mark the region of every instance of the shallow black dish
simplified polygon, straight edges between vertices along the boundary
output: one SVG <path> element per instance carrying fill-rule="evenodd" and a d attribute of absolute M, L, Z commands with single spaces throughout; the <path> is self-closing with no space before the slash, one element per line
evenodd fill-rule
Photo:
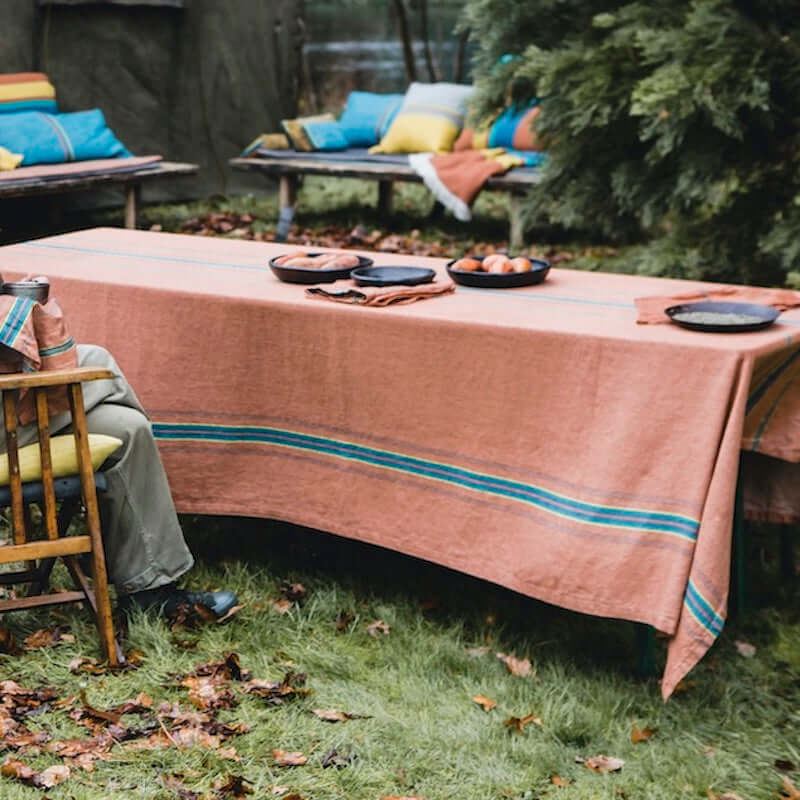
<path fill-rule="evenodd" d="M 451 269 L 456 260 L 447 263 L 447 272 L 456 283 L 467 286 L 483 288 L 510 288 L 537 284 L 544 281 L 550 269 L 550 262 L 541 259 L 529 258 L 532 266 L 531 270 L 527 272 L 499 273 L 493 273 L 478 271 L 464 271 Z M 478 256 L 463 256 L 467 258 L 473 258 L 482 262 L 484 257 Z"/>
<path fill-rule="evenodd" d="M 396 266 L 386 266 L 382 267 L 358 267 L 351 272 L 351 276 L 358 286 L 378 286 L 403 285 L 412 286 L 432 282 L 435 277 L 435 271 L 427 268 Z"/>
<path fill-rule="evenodd" d="M 690 330 L 706 332 L 728 333 L 756 331 L 766 328 L 776 320 L 780 312 L 773 307 L 756 304 L 713 301 L 701 301 L 692 303 L 676 305 L 665 309 L 665 312 L 672 322 Z M 704 322 L 678 319 L 677 315 L 684 314 L 690 312 L 709 312 L 717 314 L 739 314 L 758 317 L 758 321 L 748 322 L 734 321 L 733 316 L 730 323 L 720 322 Z"/>
<path fill-rule="evenodd" d="M 340 279 L 349 278 L 351 273 L 354 269 L 368 267 L 373 264 L 373 260 L 362 256 L 358 256 L 359 264 L 355 267 L 342 267 L 329 269 L 306 267 L 289 267 L 275 264 L 275 259 L 282 256 L 277 256 L 269 260 L 270 269 L 281 281 L 300 284 L 313 284 L 330 283 Z M 307 253 L 310 258 L 323 253 Z"/>

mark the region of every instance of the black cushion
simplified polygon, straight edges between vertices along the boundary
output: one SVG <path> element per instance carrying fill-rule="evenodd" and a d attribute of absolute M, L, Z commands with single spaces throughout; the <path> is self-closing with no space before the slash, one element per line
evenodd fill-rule
<path fill-rule="evenodd" d="M 66 477 L 54 479 L 54 487 L 56 499 L 61 500 L 77 498 L 81 497 L 81 489 L 80 476 L 74 475 Z M 43 502 L 43 485 L 41 481 L 33 481 L 22 484 L 23 500 L 24 504 Z M 8 507 L 11 503 L 11 491 L 9 486 L 0 486 L 0 507 Z M 108 486 L 105 476 L 102 472 L 95 472 L 94 477 L 97 492 L 104 492 Z"/>

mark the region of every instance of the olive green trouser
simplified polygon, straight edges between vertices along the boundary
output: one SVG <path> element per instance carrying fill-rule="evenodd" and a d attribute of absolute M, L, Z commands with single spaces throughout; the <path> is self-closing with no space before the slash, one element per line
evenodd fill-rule
<path fill-rule="evenodd" d="M 92 345 L 78 345 L 78 365 L 108 368 L 119 377 L 83 383 L 83 395 L 89 432 L 116 436 L 124 444 L 103 463 L 102 470 L 107 480 L 107 490 L 99 495 L 105 553 L 110 581 L 124 594 L 155 588 L 175 580 L 193 565 L 193 558 L 184 540 L 150 423 L 134 392 L 125 379 L 113 357 L 104 348 Z M 70 427 L 69 412 L 54 415 L 51 421 L 51 431 L 62 432 Z M 27 425 L 20 429 L 20 445 L 36 441 L 36 425 Z M 6 449 L 3 440 L 0 449 Z"/>

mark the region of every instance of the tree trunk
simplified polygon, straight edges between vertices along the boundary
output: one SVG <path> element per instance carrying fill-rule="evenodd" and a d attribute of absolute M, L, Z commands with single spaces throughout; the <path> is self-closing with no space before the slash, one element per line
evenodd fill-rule
<path fill-rule="evenodd" d="M 460 35 L 458 40 L 454 63 L 453 80 L 456 84 L 464 81 L 466 48 L 469 37 L 469 30 L 465 30 Z"/>
<path fill-rule="evenodd" d="M 440 76 L 432 55 L 428 29 L 428 7 L 427 0 L 418 0 L 419 7 L 420 27 L 424 56 L 430 81 L 435 82 L 440 80 Z"/>
<path fill-rule="evenodd" d="M 412 82 L 417 80 L 416 66 L 412 46 L 407 14 L 404 0 L 394 0 L 394 4 L 398 19 L 403 50 L 406 74 L 408 81 Z"/>

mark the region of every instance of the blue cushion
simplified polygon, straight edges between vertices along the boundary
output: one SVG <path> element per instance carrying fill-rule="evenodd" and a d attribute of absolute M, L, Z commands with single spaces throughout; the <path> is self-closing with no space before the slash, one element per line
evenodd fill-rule
<path fill-rule="evenodd" d="M 131 157 L 130 153 L 107 126 L 102 112 L 98 109 L 74 113 L 52 114 L 40 112 L 23 112 L 0 115 L 0 145 L 15 153 L 20 153 L 24 156 L 22 166 L 46 163 L 56 163 L 118 157 Z"/>
<path fill-rule="evenodd" d="M 368 147 L 377 143 L 388 130 L 405 97 L 403 94 L 380 94 L 354 91 L 349 94 L 344 110 L 338 121 L 344 135 L 350 147 Z"/>
<path fill-rule="evenodd" d="M 347 149 L 349 144 L 338 122 L 334 121 L 310 121 L 303 124 L 303 129 L 314 151 L 337 151 Z"/>

